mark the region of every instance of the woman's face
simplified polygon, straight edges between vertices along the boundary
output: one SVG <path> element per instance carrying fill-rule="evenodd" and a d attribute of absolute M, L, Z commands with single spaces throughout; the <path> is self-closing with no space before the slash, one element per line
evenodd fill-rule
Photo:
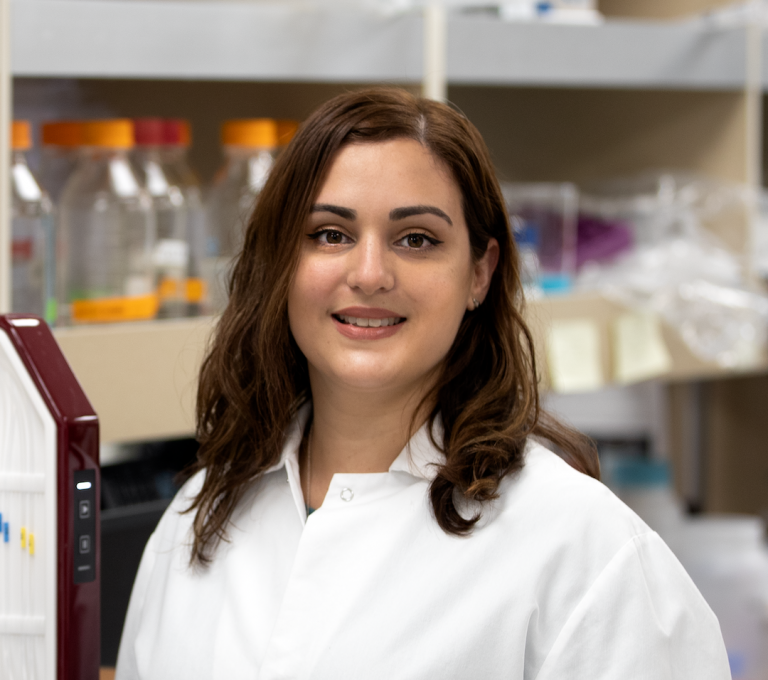
<path fill-rule="evenodd" d="M 424 390 L 451 347 L 465 312 L 474 308 L 473 299 L 484 300 L 499 250 L 494 239 L 480 262 L 472 261 L 468 229 L 463 216 L 461 192 L 447 168 L 420 144 L 410 139 L 348 145 L 339 152 L 319 193 L 305 228 L 298 267 L 289 295 L 288 308 L 290 327 L 297 344 L 308 360 L 313 389 L 320 379 L 332 386 L 360 391 L 395 390 Z"/>

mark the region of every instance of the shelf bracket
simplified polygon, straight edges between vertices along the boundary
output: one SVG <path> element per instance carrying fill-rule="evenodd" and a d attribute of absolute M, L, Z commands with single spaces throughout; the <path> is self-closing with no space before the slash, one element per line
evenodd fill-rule
<path fill-rule="evenodd" d="M 11 156 L 10 141 L 10 131 L 12 119 L 12 82 L 10 41 L 11 37 L 10 16 L 11 11 L 10 0 L 0 0 L 0 314 L 11 311 L 11 191 L 10 168 Z"/>
<path fill-rule="evenodd" d="M 424 33 L 423 78 L 422 95 L 426 98 L 443 102 L 447 101 L 447 15 L 444 0 L 428 0 L 424 7 Z"/>

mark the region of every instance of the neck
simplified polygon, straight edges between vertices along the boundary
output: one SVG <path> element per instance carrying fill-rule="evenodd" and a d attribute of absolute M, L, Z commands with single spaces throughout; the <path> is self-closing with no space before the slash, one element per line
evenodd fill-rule
<path fill-rule="evenodd" d="M 425 393 L 425 386 L 414 386 L 410 389 L 389 392 L 363 393 L 337 388 L 311 376 L 313 403 L 313 420 L 309 444 L 311 459 L 311 489 L 307 503 L 314 508 L 321 504 L 333 476 L 337 473 L 367 473 L 386 472 L 412 436 L 411 422 L 417 429 L 428 416 L 428 408 L 418 415 L 414 422 L 414 413 Z M 302 466 L 306 475 L 306 460 Z"/>

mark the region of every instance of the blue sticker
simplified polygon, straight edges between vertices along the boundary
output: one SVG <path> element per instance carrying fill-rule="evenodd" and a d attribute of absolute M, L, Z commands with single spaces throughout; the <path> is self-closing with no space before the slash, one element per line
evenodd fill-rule
<path fill-rule="evenodd" d="M 3 526 L 4 540 L 5 543 L 9 542 L 9 525 L 6 521 Z"/>

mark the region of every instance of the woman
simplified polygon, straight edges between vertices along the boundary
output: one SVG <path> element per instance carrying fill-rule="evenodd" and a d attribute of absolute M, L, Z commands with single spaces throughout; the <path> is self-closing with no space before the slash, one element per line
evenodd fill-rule
<path fill-rule="evenodd" d="M 488 151 L 474 126 L 451 108 L 392 88 L 340 95 L 314 112 L 279 159 L 252 216 L 230 283 L 230 300 L 202 369 L 198 398 L 199 468 L 167 512 L 147 546 L 133 592 L 120 651 L 117 680 L 186 678 L 552 679 L 724 679 L 730 676 L 717 621 L 673 556 L 655 533 L 598 482 L 598 460 L 587 439 L 540 412 L 532 341 L 521 315 L 522 301 L 517 255 Z M 548 439 L 562 451 L 560 458 L 536 442 Z"/>

